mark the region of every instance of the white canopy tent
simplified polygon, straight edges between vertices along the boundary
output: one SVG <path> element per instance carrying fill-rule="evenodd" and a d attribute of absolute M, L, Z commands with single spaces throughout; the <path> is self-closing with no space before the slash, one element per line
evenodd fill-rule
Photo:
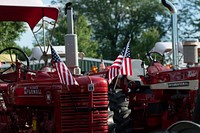
<path fill-rule="evenodd" d="M 32 47 L 32 53 L 30 57 L 29 56 L 29 60 L 34 59 L 32 58 L 39 60 L 40 60 L 43 54 L 43 52 L 42 52 L 44 50 L 44 47 L 41 47 L 41 48 L 40 50 L 40 47 L 34 47 L 33 49 Z M 54 49 L 60 56 L 64 56 L 65 54 L 65 46 L 53 46 Z M 51 56 L 51 49 L 48 49 L 47 54 L 46 52 L 47 56 Z M 41 50 L 42 49 L 43 50 L 41 51 Z"/>
<path fill-rule="evenodd" d="M 171 54 L 172 50 L 172 42 L 157 42 L 154 47 L 149 51 L 152 52 L 156 52 L 162 55 L 166 52 L 170 52 Z M 183 46 L 181 42 L 179 42 L 178 45 L 178 49 L 180 53 L 183 53 Z"/>

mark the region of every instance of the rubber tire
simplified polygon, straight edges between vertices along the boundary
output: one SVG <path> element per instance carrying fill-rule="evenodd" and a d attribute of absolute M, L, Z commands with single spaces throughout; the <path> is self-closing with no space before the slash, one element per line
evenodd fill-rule
<path fill-rule="evenodd" d="M 197 90 L 197 95 L 194 102 L 194 107 L 195 105 L 194 111 L 192 117 L 192 121 L 198 124 L 200 124 L 200 89 Z"/>

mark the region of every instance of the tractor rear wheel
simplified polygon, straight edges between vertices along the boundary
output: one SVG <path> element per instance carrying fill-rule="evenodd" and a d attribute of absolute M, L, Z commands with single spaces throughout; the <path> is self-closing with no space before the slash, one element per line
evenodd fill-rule
<path fill-rule="evenodd" d="M 194 102 L 195 102 L 194 105 L 195 106 L 194 111 L 192 117 L 192 121 L 196 123 L 200 124 L 200 89 L 198 89 L 197 94 L 197 95 Z"/>

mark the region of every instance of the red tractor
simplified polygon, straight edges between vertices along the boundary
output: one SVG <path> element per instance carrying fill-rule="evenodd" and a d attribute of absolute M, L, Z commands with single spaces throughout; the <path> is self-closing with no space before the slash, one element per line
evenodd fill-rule
<path fill-rule="evenodd" d="M 83 76 L 79 74 L 79 70 L 77 62 L 77 50 L 76 37 L 73 33 L 73 28 L 72 23 L 68 22 L 68 35 L 65 41 L 70 48 L 66 48 L 67 59 L 67 63 L 76 80 L 78 85 L 63 86 L 60 82 L 57 71 L 51 65 L 47 66 L 48 60 L 48 50 L 50 44 L 46 46 L 44 50 L 40 49 L 44 55 L 40 58 L 44 60 L 46 65 L 38 70 L 34 70 L 30 69 L 30 64 L 29 59 L 25 53 L 19 49 L 13 47 L 4 49 L 0 51 L 0 57 L 7 55 L 10 59 L 1 65 L 0 80 L 0 133 L 65 133 L 72 132 L 77 133 L 82 132 L 97 133 L 104 133 L 109 132 L 107 120 L 108 116 L 108 85 L 106 79 L 99 76 L 105 75 L 107 71 L 88 76 Z M 141 80 L 133 80 L 129 82 L 129 86 L 126 84 L 127 80 L 122 79 L 118 86 L 123 87 L 123 92 L 128 94 L 129 100 L 126 100 L 125 96 L 121 93 L 120 95 L 110 94 L 117 98 L 114 102 L 122 100 L 121 105 L 116 107 L 121 110 L 113 109 L 120 118 L 115 116 L 113 119 L 120 123 L 121 118 L 128 118 L 119 126 L 115 126 L 115 132 L 128 132 L 125 125 L 131 124 L 131 128 L 130 132 L 147 132 L 164 130 L 167 132 L 182 130 L 181 127 L 189 129 L 197 129 L 196 132 L 199 132 L 199 125 L 188 121 L 200 123 L 200 117 L 199 113 L 200 109 L 199 74 L 200 74 L 196 56 L 198 52 L 197 46 L 198 42 L 195 40 L 189 40 L 185 41 L 183 51 L 186 49 L 190 56 L 184 54 L 185 67 L 180 67 L 178 61 L 177 31 L 173 30 L 173 67 L 171 68 L 163 65 L 159 62 L 155 61 L 152 57 L 153 52 L 147 54 L 151 62 L 147 69 L 144 66 L 144 75 L 139 75 Z M 33 32 L 35 37 L 39 29 L 46 30 L 40 26 L 38 30 L 34 31 L 35 26 L 41 21 L 43 27 L 45 22 L 47 22 L 55 27 L 58 16 L 58 9 L 54 7 L 50 7 L 42 6 L 40 0 L 28 1 L 29 2 L 12 1 L 12 3 L 2 0 L 0 6 L 0 21 L 26 21 Z M 176 29 L 176 10 L 170 2 L 162 0 L 163 4 L 168 8 L 173 15 L 173 29 Z M 130 113 L 130 119 L 126 115 L 120 116 L 122 111 Z M 70 3 L 66 7 L 68 16 L 71 12 Z M 46 42 L 51 43 L 52 34 L 49 41 L 43 40 L 44 44 Z M 131 109 L 131 113 L 126 109 L 127 105 Z M 178 120 L 184 126 L 179 126 Z M 53 20 L 53 23 L 48 21 Z"/>
<path fill-rule="evenodd" d="M 24 52 L 17 48 L 12 47 L 10 48 L 6 48 L 0 51 L 0 57 L 8 55 L 9 60 L 1 65 L 0 80 L 1 78 L 0 87 L 0 133 L 47 133 L 88 132 L 92 133 L 95 132 L 101 133 L 108 132 L 107 118 L 108 116 L 108 88 L 107 81 L 103 78 L 95 76 L 83 76 L 79 74 L 73 73 L 78 85 L 63 86 L 60 82 L 57 71 L 51 66 L 45 66 L 38 70 L 34 70 L 30 69 L 30 64 L 29 59 Z M 46 6 L 41 5 L 41 0 L 36 0 L 32 1 L 12 1 L 12 3 L 1 1 L 0 10 L 0 21 L 26 21 L 34 34 L 38 31 L 33 31 L 36 25 L 42 20 L 42 27 L 46 21 L 53 20 L 53 25 L 55 27 L 58 16 L 58 8 Z M 49 44 L 43 52 L 43 59 L 47 59 L 47 53 L 49 46 Z M 46 41 L 49 43 L 50 40 Z"/>
<path fill-rule="evenodd" d="M 166 52 L 172 56 L 173 61 L 172 66 L 168 65 L 162 65 L 161 62 L 157 61 L 153 58 L 153 54 L 155 54 L 155 48 L 146 56 L 150 59 L 150 65 L 143 71 L 145 71 L 143 75 L 137 75 L 141 77 L 141 82 L 136 81 L 132 81 L 130 86 L 131 90 L 129 94 L 129 107 L 131 110 L 131 115 L 133 130 L 136 132 L 146 132 L 163 130 L 167 128 L 171 125 L 179 121 L 183 121 L 183 125 L 176 128 L 176 130 L 167 130 L 170 131 L 182 132 L 184 128 L 189 132 L 193 131 L 186 128 L 192 129 L 185 125 L 185 121 L 192 121 L 198 124 L 200 123 L 200 96 L 199 85 L 200 87 L 199 79 L 200 69 L 198 65 L 198 47 L 199 43 L 198 40 L 192 39 L 186 39 L 183 43 L 182 47 L 184 57 L 182 65 L 180 65 L 179 60 L 179 51 L 180 51 L 177 39 L 176 16 L 176 8 L 169 1 L 162 0 L 163 5 L 169 9 L 173 19 L 172 22 L 173 33 L 172 38 L 172 52 L 166 48 Z M 198 130 L 194 132 L 199 132 L 199 128 Z M 158 51 L 157 54 L 161 54 Z M 161 55 L 162 57 L 165 55 Z"/>

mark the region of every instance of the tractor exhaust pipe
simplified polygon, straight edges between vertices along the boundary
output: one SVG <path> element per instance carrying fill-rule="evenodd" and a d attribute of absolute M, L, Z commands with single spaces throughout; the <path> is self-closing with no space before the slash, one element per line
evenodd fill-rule
<path fill-rule="evenodd" d="M 73 8 L 71 7 L 72 3 L 70 2 L 69 1 L 66 5 L 65 10 L 65 14 L 67 15 L 67 19 L 68 27 L 67 26 L 68 31 L 66 35 L 65 36 L 65 47 L 66 51 L 65 56 L 66 60 L 66 64 L 71 72 L 71 73 L 76 75 L 80 75 L 80 69 L 78 63 L 78 51 L 77 36 L 78 35 L 74 34 L 73 12 Z"/>
<path fill-rule="evenodd" d="M 178 33 L 177 22 L 177 11 L 175 7 L 171 2 L 164 0 L 162 0 L 162 4 L 167 8 L 168 8 L 170 12 L 172 15 L 172 42 L 173 58 L 173 68 L 176 69 L 179 67 L 178 64 L 178 35 L 177 31 Z"/>

